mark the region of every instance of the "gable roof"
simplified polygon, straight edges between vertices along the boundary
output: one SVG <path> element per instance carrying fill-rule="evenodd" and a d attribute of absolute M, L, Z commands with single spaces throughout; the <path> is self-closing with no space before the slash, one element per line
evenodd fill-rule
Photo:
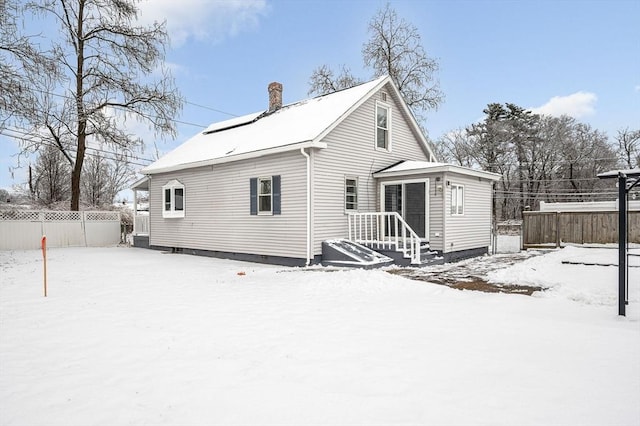
<path fill-rule="evenodd" d="M 389 84 L 396 93 L 398 99 L 403 99 L 392 81 L 387 75 L 351 88 L 286 105 L 272 113 L 260 112 L 247 115 L 220 122 L 214 123 L 150 165 L 140 171 L 144 174 L 153 174 L 234 161 L 305 148 L 327 148 L 322 139 L 354 110 L 385 85 Z M 434 155 L 407 106 L 401 101 L 402 109 L 427 153 Z"/>
<path fill-rule="evenodd" d="M 493 181 L 497 181 L 501 179 L 501 175 L 494 173 L 451 164 L 434 162 L 418 161 L 402 161 L 391 166 L 373 173 L 373 177 L 403 177 L 408 175 L 412 175 L 428 173 L 450 172 L 483 178 Z"/>

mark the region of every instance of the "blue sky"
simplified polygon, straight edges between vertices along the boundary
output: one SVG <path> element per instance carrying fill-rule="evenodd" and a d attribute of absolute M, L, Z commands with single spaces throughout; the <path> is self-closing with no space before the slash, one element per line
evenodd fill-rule
<path fill-rule="evenodd" d="M 636 23 L 640 13 L 640 0 L 575 1 L 485 0 L 399 1 L 389 2 L 399 15 L 417 27 L 427 54 L 438 61 L 440 68 L 437 74 L 445 99 L 440 108 L 428 114 L 426 125 L 430 138 L 435 140 L 446 132 L 467 126 L 483 117 L 482 110 L 491 102 L 510 102 L 535 111 L 554 115 L 569 114 L 613 137 L 620 128 L 640 129 L 640 26 Z M 267 84 L 275 80 L 284 85 L 283 102 L 290 103 L 307 97 L 309 76 L 318 65 L 327 64 L 335 69 L 344 63 L 362 80 L 373 76 L 362 64 L 361 47 L 368 38 L 367 23 L 387 1 L 223 0 L 146 0 L 141 3 L 143 21 L 166 19 L 172 41 L 166 59 L 174 74 L 178 88 L 188 102 L 177 120 L 203 125 L 268 108 Z M 0 189 L 26 181 L 25 171 L 17 171 L 13 180 L 8 170 L 15 162 L 16 144 L 6 139 L 0 139 Z M 161 153 L 170 150 L 200 130 L 197 126 L 178 124 L 178 138 L 156 142 Z M 145 157 L 153 158 L 153 135 L 145 126 L 133 126 L 149 144 Z"/>

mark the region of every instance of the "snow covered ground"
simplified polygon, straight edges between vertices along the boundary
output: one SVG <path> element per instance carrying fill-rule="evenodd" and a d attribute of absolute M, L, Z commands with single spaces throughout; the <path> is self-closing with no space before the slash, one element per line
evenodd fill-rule
<path fill-rule="evenodd" d="M 617 317 L 617 268 L 563 264 L 564 259 L 615 259 L 615 249 L 570 247 L 530 258 L 502 269 L 487 268 L 486 276 L 493 281 L 541 285 L 551 290 L 529 296 L 464 291 L 404 278 L 379 270 L 327 271 L 320 268 L 309 270 L 246 263 L 131 248 L 59 248 L 48 251 L 49 297 L 42 297 L 42 264 L 40 251 L 0 252 L 0 425 L 112 425 L 640 425 L 640 267 L 630 268 L 630 303 L 627 317 Z M 477 265 L 493 261 L 487 256 Z"/>

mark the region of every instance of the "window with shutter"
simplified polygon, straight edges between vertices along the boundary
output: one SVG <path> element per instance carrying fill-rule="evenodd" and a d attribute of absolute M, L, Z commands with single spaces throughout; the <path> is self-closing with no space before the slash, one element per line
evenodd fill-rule
<path fill-rule="evenodd" d="M 276 176 L 253 178 L 250 179 L 250 215 L 281 215 L 281 175 Z"/>

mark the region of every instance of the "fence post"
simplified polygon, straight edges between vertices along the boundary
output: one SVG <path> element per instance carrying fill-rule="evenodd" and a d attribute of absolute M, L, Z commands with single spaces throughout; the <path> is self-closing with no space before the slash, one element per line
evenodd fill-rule
<path fill-rule="evenodd" d="M 88 247 L 87 242 L 86 220 L 86 211 L 85 211 L 80 212 L 81 227 L 84 239 L 85 248 L 86 247 Z"/>
<path fill-rule="evenodd" d="M 556 213 L 556 248 L 560 247 L 560 215 L 563 213 L 557 212 Z"/>

